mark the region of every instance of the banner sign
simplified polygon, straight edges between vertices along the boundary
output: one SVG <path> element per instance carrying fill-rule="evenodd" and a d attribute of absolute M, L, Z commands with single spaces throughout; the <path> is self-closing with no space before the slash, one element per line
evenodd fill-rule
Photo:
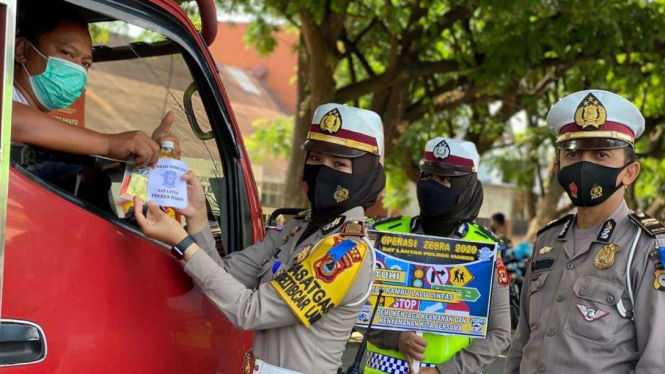
<path fill-rule="evenodd" d="M 496 245 L 492 244 L 421 235 L 374 231 L 369 231 L 369 237 L 375 248 L 377 263 L 376 277 L 372 294 L 363 308 L 356 322 L 356 326 L 366 328 L 377 300 L 378 290 L 383 288 L 383 296 L 371 328 L 404 331 L 419 331 L 439 334 L 482 338 L 486 337 L 488 316 L 497 250 Z"/>

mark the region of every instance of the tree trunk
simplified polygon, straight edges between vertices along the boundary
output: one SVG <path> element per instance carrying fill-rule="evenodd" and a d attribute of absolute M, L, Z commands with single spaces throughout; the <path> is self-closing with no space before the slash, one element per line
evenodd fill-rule
<path fill-rule="evenodd" d="M 539 199 L 536 216 L 530 223 L 525 240 L 531 243 L 535 242 L 537 231 L 554 219 L 560 218 L 556 216 L 558 202 L 561 196 L 564 191 L 558 182 L 554 166 L 555 165 L 551 165 L 548 174 L 549 182 L 547 192 Z"/>
<path fill-rule="evenodd" d="M 650 208 L 646 209 L 646 213 L 659 219 L 663 217 L 659 217 L 665 208 L 665 199 L 659 195 L 649 207 Z"/>
<path fill-rule="evenodd" d="M 334 77 L 334 73 L 339 60 L 336 49 L 336 43 L 342 30 L 341 25 L 343 18 L 340 14 L 331 14 L 322 25 L 318 25 L 309 11 L 304 10 L 299 13 L 302 24 L 301 31 L 301 50 L 299 55 L 298 84 L 298 98 L 299 106 L 294 128 L 293 147 L 289 162 L 289 168 L 285 188 L 285 205 L 292 207 L 310 207 L 302 185 L 302 172 L 306 154 L 301 149 L 304 142 L 316 108 L 321 105 L 333 101 L 336 93 L 336 83 Z"/>

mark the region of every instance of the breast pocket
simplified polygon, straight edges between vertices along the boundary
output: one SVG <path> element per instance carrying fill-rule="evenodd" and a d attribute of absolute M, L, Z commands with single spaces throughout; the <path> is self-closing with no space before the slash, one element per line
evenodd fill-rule
<path fill-rule="evenodd" d="M 551 271 L 544 271 L 532 275 L 529 287 L 529 309 L 528 316 L 530 329 L 533 330 L 538 324 L 541 314 L 541 310 L 544 304 L 544 291 L 543 289 Z"/>
<path fill-rule="evenodd" d="M 566 324 L 563 330 L 569 335 L 593 343 L 604 345 L 614 340 L 619 316 L 616 307 L 626 286 L 608 282 L 592 277 L 580 277 L 575 283 L 573 290 L 575 297 L 568 313 Z"/>

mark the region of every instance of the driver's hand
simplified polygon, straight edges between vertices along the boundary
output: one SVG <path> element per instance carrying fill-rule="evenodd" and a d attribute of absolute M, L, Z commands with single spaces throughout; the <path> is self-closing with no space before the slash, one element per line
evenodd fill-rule
<path fill-rule="evenodd" d="M 417 360 L 422 361 L 425 359 L 424 351 L 427 345 L 427 341 L 420 336 L 418 336 L 415 332 L 409 331 L 411 332 L 401 332 L 398 338 L 398 350 L 403 354 Z"/>
<path fill-rule="evenodd" d="M 149 165 L 153 166 L 156 164 L 159 157 L 160 146 L 156 142 L 141 131 L 130 131 L 117 134 L 111 134 L 107 135 L 108 145 L 107 157 L 122 160 L 128 160 L 133 158 L 137 166 L 141 167 Z"/>
<path fill-rule="evenodd" d="M 191 234 L 195 234 L 203 230 L 208 224 L 208 220 L 206 204 L 206 198 L 202 186 L 192 170 L 190 170 L 180 178 L 187 182 L 188 206 L 182 209 L 174 209 L 179 213 L 186 217 L 187 221 L 187 231 Z"/>
<path fill-rule="evenodd" d="M 174 144 L 174 155 L 179 159 L 181 155 L 181 150 L 178 138 L 171 132 L 171 128 L 174 122 L 175 116 L 173 111 L 167 112 L 159 126 L 155 129 L 151 137 L 154 141 L 155 140 L 160 146 L 163 141 L 172 141 Z"/>

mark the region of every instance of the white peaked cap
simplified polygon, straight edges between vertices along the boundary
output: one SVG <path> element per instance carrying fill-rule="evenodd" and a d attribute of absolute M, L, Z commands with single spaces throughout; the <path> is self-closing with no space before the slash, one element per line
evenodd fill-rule
<path fill-rule="evenodd" d="M 557 137 L 557 144 L 563 148 L 614 148 L 634 144 L 635 139 L 639 138 L 645 130 L 645 120 L 641 113 L 631 102 L 620 96 L 608 91 L 600 90 L 585 90 L 568 95 L 555 104 L 551 109 L 547 117 L 547 123 L 549 130 Z M 570 145 L 562 147 L 562 142 Z"/>
<path fill-rule="evenodd" d="M 463 175 L 472 172 L 477 172 L 479 166 L 480 158 L 475 145 L 471 142 L 440 137 L 437 137 L 427 142 L 422 160 L 420 166 L 421 170 L 427 172 L 444 175 Z"/>
<path fill-rule="evenodd" d="M 371 153 L 382 157 L 384 150 L 384 138 L 382 120 L 376 112 L 333 103 L 320 105 L 316 110 L 310 129 L 307 135 L 308 140 L 304 147 L 308 150 L 313 150 L 348 157 L 356 157 L 366 153 Z M 327 145 L 335 145 L 338 147 L 331 147 Z"/>

